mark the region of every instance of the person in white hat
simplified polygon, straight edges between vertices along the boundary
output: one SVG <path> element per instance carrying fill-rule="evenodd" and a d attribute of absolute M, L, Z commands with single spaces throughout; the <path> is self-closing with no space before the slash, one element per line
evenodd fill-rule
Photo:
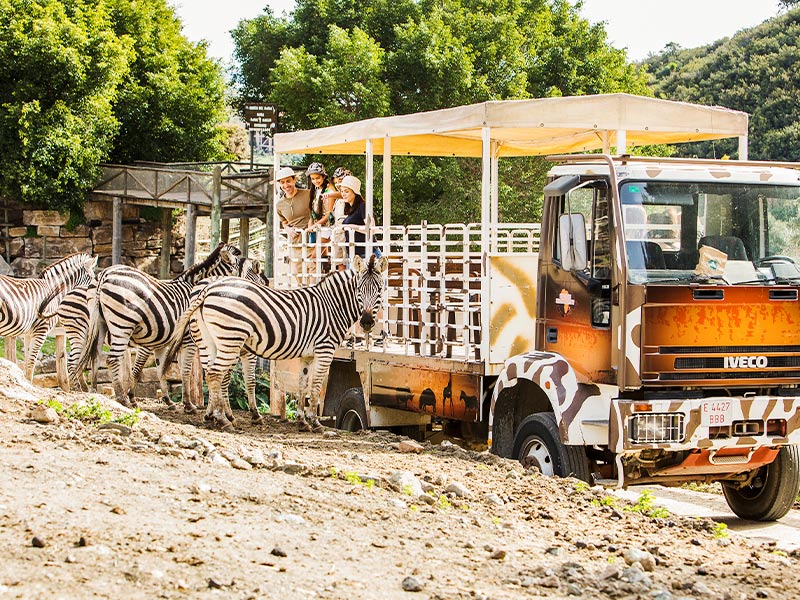
<path fill-rule="evenodd" d="M 310 217 L 310 190 L 297 188 L 295 171 L 290 167 L 283 167 L 277 172 L 276 179 L 283 193 L 276 203 L 275 208 L 281 227 L 289 231 L 289 244 L 290 270 L 293 275 L 298 274 L 303 255 L 301 244 L 302 238 L 300 231 L 307 227 Z"/>
<path fill-rule="evenodd" d="M 355 225 L 364 226 L 366 218 L 366 206 L 362 196 L 360 194 L 361 183 L 359 179 L 351 175 L 344 177 L 339 185 L 339 189 L 343 199 L 347 202 L 346 215 L 342 225 Z M 365 234 L 356 231 L 353 238 L 355 245 L 355 253 L 363 258 L 365 257 Z"/>

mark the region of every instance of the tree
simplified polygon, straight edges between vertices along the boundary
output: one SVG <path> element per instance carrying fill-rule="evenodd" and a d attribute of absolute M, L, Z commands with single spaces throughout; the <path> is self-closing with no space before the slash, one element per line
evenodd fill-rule
<path fill-rule="evenodd" d="M 267 101 L 279 104 L 286 116 L 284 126 L 289 129 L 326 126 L 375 116 L 411 113 L 489 100 L 626 91 L 649 95 L 644 73 L 626 60 L 625 52 L 609 47 L 603 25 L 591 25 L 579 16 L 579 8 L 564 0 L 298 0 L 294 11 L 288 19 L 277 18 L 268 10 L 255 19 L 242 21 L 232 33 L 240 66 L 235 77 L 243 101 Z M 463 221 L 476 219 L 479 211 L 478 160 L 447 158 L 396 158 L 393 162 L 395 209 L 400 221 L 414 221 L 420 218 Z M 541 158 L 503 162 L 503 174 L 515 187 L 501 187 L 501 209 L 508 218 L 538 219 L 543 165 Z"/>
<path fill-rule="evenodd" d="M 132 43 L 113 34 L 111 18 L 103 5 L 87 0 L 56 1 L 0 0 L 0 171 L 0 193 L 27 202 L 40 203 L 61 209 L 80 206 L 86 189 L 96 180 L 98 163 L 107 156 L 119 127 L 112 110 L 118 88 L 126 73 L 132 56 Z"/>
<path fill-rule="evenodd" d="M 112 161 L 127 164 L 137 160 L 170 161 L 202 161 L 220 158 L 224 152 L 224 131 L 217 125 L 225 120 L 225 86 L 220 66 L 206 56 L 205 43 L 192 44 L 181 33 L 181 23 L 165 0 L 107 0 L 111 6 L 115 32 L 118 37 L 132 41 L 135 54 L 115 105 L 115 113 L 120 123 L 120 131 L 110 157 Z"/>
<path fill-rule="evenodd" d="M 164 0 L 0 0 L 0 170 L 0 194 L 20 200 L 59 209 L 81 209 L 86 191 L 97 181 L 101 161 L 129 162 L 136 159 L 163 160 L 204 160 L 223 156 L 224 131 L 216 125 L 224 119 L 224 85 L 220 66 L 206 57 L 204 44 L 192 44 L 181 35 L 180 23 Z"/>
<path fill-rule="evenodd" d="M 649 58 L 647 68 L 652 74 L 652 86 L 657 96 L 669 99 L 724 106 L 750 113 L 749 157 L 754 159 L 797 160 L 797 149 L 800 142 L 800 108 L 795 100 L 800 90 L 800 75 L 796 68 L 800 53 L 800 10 L 796 9 L 769 20 L 758 26 L 700 48 L 684 50 L 674 47 Z M 736 141 L 714 142 L 712 151 L 708 150 L 710 143 L 691 145 L 687 151 L 719 155 L 736 153 Z"/>

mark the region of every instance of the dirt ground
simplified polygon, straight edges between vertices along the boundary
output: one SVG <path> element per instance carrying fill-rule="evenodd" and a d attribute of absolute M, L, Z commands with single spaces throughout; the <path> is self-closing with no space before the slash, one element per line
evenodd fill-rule
<path fill-rule="evenodd" d="M 245 412 L 238 417 L 239 432 L 231 434 L 206 429 L 199 418 L 146 401 L 132 430 L 119 426 L 98 426 L 59 415 L 49 424 L 31 420 L 29 411 L 40 401 L 57 400 L 64 408 L 93 399 L 119 416 L 128 410 L 99 395 L 63 394 L 30 386 L 9 362 L 0 362 L 0 598 L 278 598 L 367 599 L 380 598 L 483 599 L 550 598 L 732 599 L 800 597 L 800 582 L 796 576 L 799 556 L 730 536 L 712 520 L 649 514 L 647 503 L 627 504 L 575 480 L 548 479 L 522 470 L 519 464 L 448 444 L 424 447 L 420 453 L 406 452 L 407 439 L 383 432 L 302 434 L 290 423 L 273 420 L 252 427 Z"/>

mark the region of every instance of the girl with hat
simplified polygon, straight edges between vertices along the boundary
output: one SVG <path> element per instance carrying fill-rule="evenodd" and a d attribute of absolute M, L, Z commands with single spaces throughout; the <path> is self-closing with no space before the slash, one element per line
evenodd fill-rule
<path fill-rule="evenodd" d="M 346 209 L 346 216 L 342 225 L 353 225 L 364 226 L 366 218 L 366 206 L 362 196 L 360 194 L 360 189 L 361 183 L 359 179 L 349 174 L 343 178 L 339 186 L 342 197 L 347 203 Z M 363 258 L 365 257 L 365 234 L 355 231 L 353 239 L 355 243 L 355 253 Z"/>
<path fill-rule="evenodd" d="M 310 189 L 309 210 L 310 216 L 307 228 L 309 235 L 309 243 L 316 243 L 317 230 L 320 232 L 320 242 L 326 246 L 321 251 L 321 255 L 325 255 L 331 235 L 330 230 L 331 221 L 330 217 L 333 212 L 333 198 L 332 194 L 337 193 L 326 172 L 324 166 L 320 163 L 316 162 L 310 164 L 306 172 L 311 184 Z M 309 255 L 310 258 L 316 256 L 316 249 L 313 249 Z"/>

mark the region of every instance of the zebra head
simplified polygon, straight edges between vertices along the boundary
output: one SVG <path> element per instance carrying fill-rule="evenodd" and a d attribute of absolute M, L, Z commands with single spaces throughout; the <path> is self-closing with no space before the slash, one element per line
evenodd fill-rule
<path fill-rule="evenodd" d="M 375 325 L 377 312 L 380 307 L 384 285 L 384 278 L 383 273 L 388 269 L 388 259 L 384 256 L 376 260 L 375 256 L 371 255 L 368 262 L 356 255 L 353 261 L 353 266 L 357 274 L 357 294 L 361 309 L 361 315 L 359 323 L 364 332 L 370 332 Z"/>
<path fill-rule="evenodd" d="M 183 279 L 193 284 L 193 285 L 206 278 L 212 277 L 232 275 L 237 276 L 241 275 L 242 265 L 241 251 L 234 246 L 224 243 L 220 243 L 209 255 L 204 261 L 191 267 L 178 276 L 178 279 Z"/>

